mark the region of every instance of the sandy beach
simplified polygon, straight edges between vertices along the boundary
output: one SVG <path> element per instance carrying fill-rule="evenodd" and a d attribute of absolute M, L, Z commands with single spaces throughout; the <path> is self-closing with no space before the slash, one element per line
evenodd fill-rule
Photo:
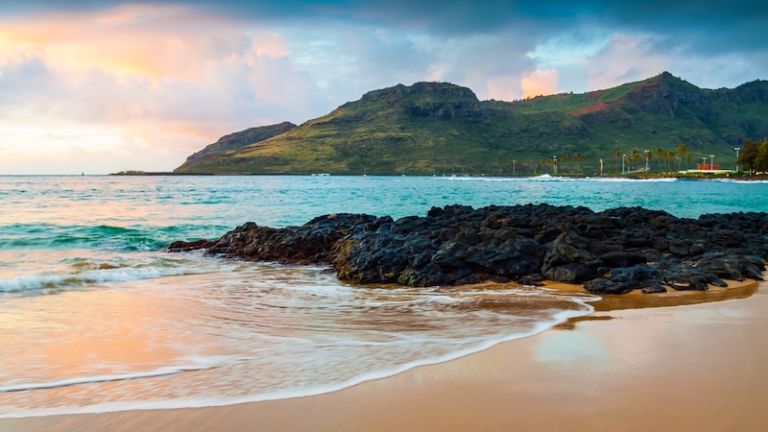
<path fill-rule="evenodd" d="M 768 361 L 768 286 L 764 283 L 702 293 L 675 293 L 659 296 L 624 296 L 598 302 L 595 314 L 572 321 L 538 335 L 500 345 L 454 361 L 416 368 L 389 378 L 368 382 L 339 391 L 318 396 L 206 408 L 140 411 L 0 420 L 1 431 L 252 431 L 506 431 L 510 430 L 569 431 L 589 430 L 760 431 L 768 429 L 768 374 L 764 366 Z M 677 303 L 689 303 L 677 306 L 660 306 Z"/>

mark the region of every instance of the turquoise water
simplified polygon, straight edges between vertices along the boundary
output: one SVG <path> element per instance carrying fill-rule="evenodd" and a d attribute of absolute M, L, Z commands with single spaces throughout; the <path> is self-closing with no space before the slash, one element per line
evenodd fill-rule
<path fill-rule="evenodd" d="M 0 177 L 0 365 L 0 417 L 147 408 L 214 405 L 321 393 L 423 364 L 454 358 L 498 343 L 542 331 L 567 318 L 591 312 L 587 299 L 534 288 L 479 289 L 473 288 L 382 289 L 352 287 L 340 284 L 326 268 L 232 262 L 196 253 L 170 254 L 163 250 L 172 240 L 216 237 L 247 220 L 276 227 L 302 223 L 318 215 L 339 212 L 400 216 L 425 213 L 430 207 L 457 203 L 475 206 L 535 203 L 582 205 L 597 210 L 620 206 L 643 206 L 690 218 L 713 212 L 768 211 L 768 182 L 757 182 L 531 178 L 526 179 L 414 177 L 253 177 Z"/>
<path fill-rule="evenodd" d="M 706 212 L 768 211 L 768 182 L 700 181 L 631 181 L 615 179 L 591 180 L 556 179 L 545 177 L 526 179 L 416 177 L 252 177 L 0 177 L 0 249 L 35 248 L 88 248 L 125 251 L 147 251 L 160 249 L 175 239 L 219 236 L 227 230 L 246 221 L 255 221 L 261 225 L 282 226 L 303 223 L 318 215 L 337 212 L 367 213 L 397 217 L 425 213 L 430 207 L 458 203 L 475 206 L 535 203 L 547 203 L 559 205 L 582 205 L 597 210 L 620 206 L 639 206 L 665 210 L 677 216 L 696 217 Z"/>

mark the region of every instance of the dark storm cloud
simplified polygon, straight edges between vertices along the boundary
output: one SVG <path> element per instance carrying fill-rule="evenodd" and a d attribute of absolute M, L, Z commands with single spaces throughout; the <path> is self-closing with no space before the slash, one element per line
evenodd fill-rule
<path fill-rule="evenodd" d="M 469 34 L 488 33 L 521 28 L 532 38 L 543 37 L 567 29 L 585 25 L 597 25 L 620 31 L 644 31 L 659 35 L 659 49 L 681 46 L 703 53 L 710 52 L 764 50 L 768 44 L 768 3 L 764 0 L 733 0 L 665 1 L 661 0 L 630 2 L 603 0 L 581 1 L 554 0 L 546 1 L 497 1 L 491 0 L 479 2 L 448 0 L 408 1 L 404 0 L 374 1 L 350 0 L 217 1 L 209 0 L 178 0 L 170 3 L 194 6 L 208 11 L 263 23 L 286 24 L 297 22 L 343 22 L 419 30 L 441 36 L 457 36 Z M 31 13 L 54 10 L 90 10 L 128 3 L 162 3 L 144 1 L 132 2 L 105 0 L 84 0 L 69 2 L 46 0 L 2 3 L 0 11 L 7 13 Z"/>
<path fill-rule="evenodd" d="M 661 25 L 696 26 L 703 24 L 729 25 L 764 19 L 768 16 L 768 3 L 763 0 L 730 0 L 667 1 L 659 0 L 634 2 L 603 0 L 579 1 L 558 0 L 540 1 L 508 1 L 488 0 L 479 2 L 452 0 L 322 0 L 243 1 L 239 0 L 177 0 L 165 1 L 83 0 L 63 2 L 56 0 L 3 1 L 0 10 L 8 12 L 18 12 L 48 10 L 78 10 L 111 7 L 121 4 L 179 4 L 201 6 L 211 10 L 235 13 L 257 19 L 332 19 L 424 25 L 438 31 L 451 32 L 484 31 L 506 26 L 525 19 L 547 20 L 595 20 L 654 27 Z"/>

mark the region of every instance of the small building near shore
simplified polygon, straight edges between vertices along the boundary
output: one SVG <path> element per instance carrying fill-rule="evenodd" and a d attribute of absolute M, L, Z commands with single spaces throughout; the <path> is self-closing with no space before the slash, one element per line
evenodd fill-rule
<path fill-rule="evenodd" d="M 699 171 L 717 171 L 721 170 L 721 168 L 720 164 L 714 163 L 697 163 L 696 166 L 696 170 Z"/>
<path fill-rule="evenodd" d="M 679 171 L 679 174 L 688 175 L 692 174 L 703 175 L 727 175 L 736 173 L 736 170 L 718 169 L 712 170 L 706 169 L 704 170 L 694 169 L 689 170 Z"/>
<path fill-rule="evenodd" d="M 682 171 L 679 171 L 679 174 L 686 175 L 727 175 L 736 173 L 736 170 L 724 169 L 721 168 L 720 164 L 714 163 L 705 162 L 696 164 L 696 169 L 690 169 Z"/>

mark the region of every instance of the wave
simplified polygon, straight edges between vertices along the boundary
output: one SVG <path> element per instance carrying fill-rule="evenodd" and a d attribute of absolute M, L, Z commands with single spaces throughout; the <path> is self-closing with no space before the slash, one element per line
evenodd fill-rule
<path fill-rule="evenodd" d="M 11 293 L 29 291 L 61 290 L 86 288 L 91 285 L 155 279 L 171 276 L 201 275 L 214 273 L 235 274 L 246 272 L 254 272 L 262 278 L 274 277 L 292 269 L 297 269 L 302 272 L 325 273 L 329 266 L 307 266 L 293 267 L 278 263 L 254 263 L 207 256 L 201 251 L 177 253 L 157 252 L 101 253 L 97 256 L 82 257 L 78 254 L 82 252 L 60 251 L 58 255 L 48 251 L 41 251 L 30 257 L 34 261 L 40 261 L 39 255 L 53 256 L 54 260 L 48 263 L 49 270 L 3 278 L 0 272 L 0 293 Z M 295 291 L 305 290 L 308 295 L 337 295 L 354 292 L 354 288 L 340 285 L 332 289 L 306 284 L 296 284 Z M 7 267 L 13 269 L 14 265 L 0 262 L 0 268 Z M 24 272 L 23 264 L 18 271 Z"/>
<path fill-rule="evenodd" d="M 0 279 L 0 292 L 15 292 L 31 290 L 71 288 L 83 287 L 93 284 L 115 282 L 125 282 L 138 280 L 153 279 L 161 277 L 199 273 L 189 269 L 177 268 L 118 268 L 82 272 L 74 274 L 32 275 L 19 276 L 8 279 Z"/>
<path fill-rule="evenodd" d="M 716 181 L 726 183 L 750 184 L 764 184 L 768 183 L 768 180 L 752 180 L 730 179 L 724 179 L 720 178 L 718 179 L 713 179 Z"/>
<path fill-rule="evenodd" d="M 47 223 L 40 224 L 13 224 L 0 226 L 0 249 L 36 248 L 51 249 L 74 248 L 89 248 L 105 250 L 132 251 L 154 251 L 163 249 L 173 241 L 182 238 L 211 238 L 216 237 L 226 231 L 229 227 L 214 225 L 198 225 L 186 224 L 157 227 L 128 227 L 105 225 L 88 226 L 74 225 L 59 225 Z"/>
<path fill-rule="evenodd" d="M 143 379 L 161 377 L 179 374 L 186 372 L 207 370 L 219 367 L 215 365 L 210 366 L 163 367 L 152 371 L 132 373 L 101 375 L 82 377 L 53 381 L 0 386 L 0 393 L 8 393 L 35 390 L 52 389 L 80 385 Z"/>
<path fill-rule="evenodd" d="M 143 253 L 119 254 L 98 259 L 93 258 L 71 257 L 60 259 L 56 268 L 47 272 L 34 274 L 25 274 L 9 278 L 0 278 L 0 292 L 16 292 L 32 290 L 58 290 L 72 288 L 81 288 L 96 284 L 154 279 L 169 276 L 194 275 L 216 272 L 239 272 L 243 267 L 241 263 L 234 261 L 224 261 L 214 258 L 203 257 L 200 251 L 179 254 L 157 253 Z"/>
<path fill-rule="evenodd" d="M 552 176 L 548 174 L 529 177 L 433 177 L 437 179 L 455 181 L 475 181 L 498 182 L 606 182 L 610 183 L 621 182 L 674 182 L 679 180 L 676 178 L 655 178 L 643 179 L 612 177 L 568 177 Z"/>
<path fill-rule="evenodd" d="M 418 359 L 393 367 L 367 372 L 333 384 L 315 385 L 237 396 L 188 397 L 171 399 L 137 400 L 101 403 L 75 407 L 15 409 L 13 413 L 0 413 L 0 418 L 7 419 L 69 414 L 92 414 L 136 410 L 194 408 L 224 406 L 244 403 L 313 396 L 342 390 L 365 382 L 386 378 L 419 367 L 450 361 L 488 349 L 499 344 L 539 334 L 574 317 L 588 315 L 595 309 L 584 300 L 577 298 L 571 299 L 582 307 L 578 310 L 563 310 L 553 314 L 551 319 L 539 321 L 531 330 L 483 340 L 464 348 L 441 355 Z M 11 392 L 47 389 L 67 386 L 97 384 L 103 382 L 137 379 L 149 379 L 189 372 L 213 369 L 224 365 L 224 363 L 159 369 L 142 373 L 91 376 L 66 380 L 15 385 L 0 387 L 0 392 Z M 248 357 L 228 361 L 247 361 Z"/>

